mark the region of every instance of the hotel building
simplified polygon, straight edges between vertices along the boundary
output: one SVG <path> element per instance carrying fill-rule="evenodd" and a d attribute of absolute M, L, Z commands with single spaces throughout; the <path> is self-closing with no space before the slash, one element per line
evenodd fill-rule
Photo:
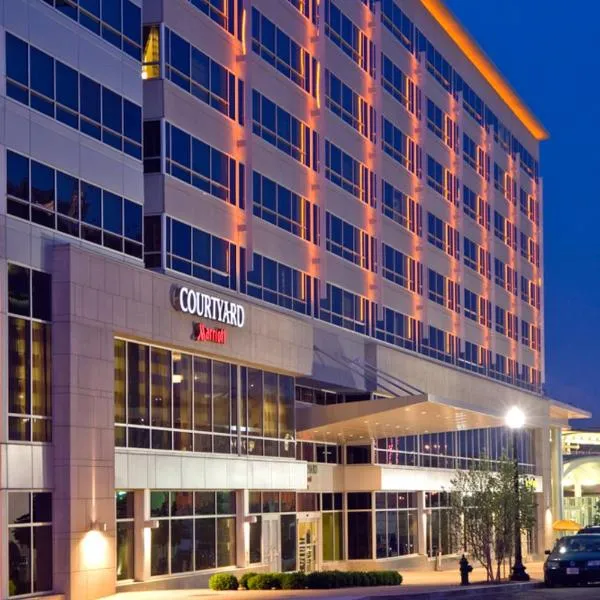
<path fill-rule="evenodd" d="M 96 599 L 115 591 L 204 585 L 218 571 L 420 567 L 456 551 L 449 533 L 448 491 L 455 471 L 511 451 L 503 416 L 514 405 L 527 417 L 516 438 L 520 469 L 535 480 L 538 520 L 527 541 L 529 554 L 541 553 L 560 508 L 560 430 L 581 413 L 544 397 L 542 195 L 537 147 L 548 134 L 440 0 L 4 0 L 0 2 L 0 187 L 0 353 L 2 376 L 0 435 L 0 598 L 53 594 L 76 600 Z"/>

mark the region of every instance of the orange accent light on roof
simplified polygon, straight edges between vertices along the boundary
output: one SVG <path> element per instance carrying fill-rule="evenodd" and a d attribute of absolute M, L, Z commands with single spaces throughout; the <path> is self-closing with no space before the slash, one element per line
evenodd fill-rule
<path fill-rule="evenodd" d="M 494 65 L 441 0 L 420 0 L 424 6 L 458 47 L 473 64 L 499 96 L 538 141 L 549 139 L 549 134 L 543 126 L 531 112 L 503 77 Z"/>

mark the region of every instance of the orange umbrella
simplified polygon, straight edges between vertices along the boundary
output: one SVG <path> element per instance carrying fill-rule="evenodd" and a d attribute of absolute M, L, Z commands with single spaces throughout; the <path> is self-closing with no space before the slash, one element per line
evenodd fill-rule
<path fill-rule="evenodd" d="M 552 527 L 554 531 L 579 531 L 583 526 L 573 520 L 558 520 L 554 522 Z"/>

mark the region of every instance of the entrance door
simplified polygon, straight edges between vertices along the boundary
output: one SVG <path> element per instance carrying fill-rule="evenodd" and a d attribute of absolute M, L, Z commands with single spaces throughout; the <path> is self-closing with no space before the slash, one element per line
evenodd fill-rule
<path fill-rule="evenodd" d="M 305 519 L 298 519 L 298 570 L 308 573 L 318 570 L 318 517 Z"/>
<path fill-rule="evenodd" d="M 270 572 L 278 572 L 281 570 L 280 563 L 280 520 L 278 515 L 263 514 L 262 519 L 262 556 L 263 562 L 267 565 Z"/>

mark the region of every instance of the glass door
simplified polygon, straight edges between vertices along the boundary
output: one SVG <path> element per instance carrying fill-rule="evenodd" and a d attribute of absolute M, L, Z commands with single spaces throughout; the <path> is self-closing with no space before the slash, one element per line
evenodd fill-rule
<path fill-rule="evenodd" d="M 300 519 L 298 522 L 298 570 L 306 573 L 314 571 L 318 569 L 318 517 L 307 519 Z"/>

